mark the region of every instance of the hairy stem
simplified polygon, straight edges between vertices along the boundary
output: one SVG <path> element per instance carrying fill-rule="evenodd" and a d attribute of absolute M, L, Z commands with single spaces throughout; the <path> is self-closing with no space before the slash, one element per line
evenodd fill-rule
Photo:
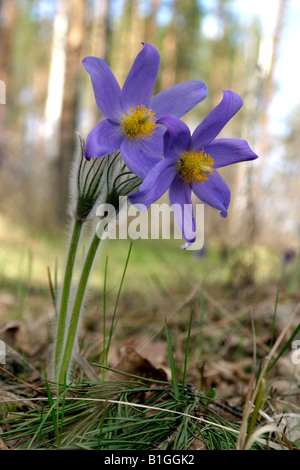
<path fill-rule="evenodd" d="M 75 220 L 72 232 L 68 253 L 66 264 L 61 297 L 56 334 L 55 359 L 55 369 L 56 375 L 59 368 L 61 359 L 63 352 L 65 337 L 65 332 L 68 309 L 70 293 L 77 250 L 83 224 L 83 220 Z"/>
<path fill-rule="evenodd" d="M 82 270 L 71 314 L 67 339 L 65 345 L 64 353 L 58 377 L 60 383 L 63 383 L 65 375 L 69 373 L 71 366 L 71 359 L 76 337 L 80 315 L 82 308 L 89 278 L 98 248 L 101 241 L 101 237 L 98 230 L 98 234 L 95 234 L 91 242 Z M 104 229 L 102 228 L 102 234 Z"/>

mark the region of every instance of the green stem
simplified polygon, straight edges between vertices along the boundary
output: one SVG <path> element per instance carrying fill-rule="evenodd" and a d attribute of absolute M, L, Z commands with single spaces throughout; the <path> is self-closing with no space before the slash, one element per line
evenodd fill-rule
<path fill-rule="evenodd" d="M 80 279 L 78 285 L 71 315 L 70 324 L 69 324 L 67 340 L 65 346 L 63 358 L 61 364 L 59 375 L 59 382 L 63 383 L 64 378 L 70 368 L 70 364 L 74 346 L 81 311 L 86 291 L 87 285 L 93 264 L 97 250 L 101 240 L 100 233 L 94 235 L 88 252 L 86 256 Z"/>
<path fill-rule="evenodd" d="M 105 270 L 104 278 L 103 297 L 103 361 L 102 361 L 104 366 L 107 366 L 107 360 L 106 339 L 106 291 L 107 275 L 108 257 L 106 257 Z M 106 371 L 106 369 L 103 369 L 103 381 L 105 381 Z"/>
<path fill-rule="evenodd" d="M 58 318 L 58 323 L 56 333 L 55 365 L 55 370 L 57 374 L 60 363 L 61 357 L 63 353 L 64 342 L 65 338 L 65 331 L 67 316 L 70 293 L 71 286 L 76 255 L 79 241 L 83 224 L 83 220 L 75 220 L 69 247 L 68 255 L 66 263 L 63 285 Z"/>

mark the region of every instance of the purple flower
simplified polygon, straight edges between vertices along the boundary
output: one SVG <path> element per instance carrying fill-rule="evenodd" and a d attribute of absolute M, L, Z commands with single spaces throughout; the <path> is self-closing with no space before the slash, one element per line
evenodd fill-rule
<path fill-rule="evenodd" d="M 164 127 L 157 124 L 157 120 L 163 116 L 170 115 L 181 117 L 207 96 L 207 89 L 202 81 L 193 81 L 183 84 L 175 85 L 151 98 L 159 69 L 160 57 L 158 51 L 149 44 L 145 44 L 142 50 L 137 56 L 125 81 L 122 91 L 110 69 L 104 60 L 93 57 L 86 57 L 83 61 L 83 65 L 91 77 L 97 106 L 106 119 L 100 121 L 87 137 L 85 151 L 85 155 L 88 160 L 94 157 L 100 158 L 110 153 L 120 149 L 122 157 L 128 168 L 139 177 L 144 178 L 153 166 L 160 161 L 163 149 L 163 135 L 165 131 Z"/>
<path fill-rule="evenodd" d="M 192 244 L 195 240 L 195 224 L 191 202 L 192 190 L 201 201 L 220 211 L 223 217 L 227 217 L 227 211 L 230 201 L 230 190 L 225 182 L 216 170 L 221 167 L 243 161 L 256 159 L 257 155 L 252 151 L 245 140 L 227 139 L 215 139 L 226 124 L 238 111 L 242 105 L 242 100 L 240 96 L 230 91 L 224 91 L 222 101 L 207 116 L 191 136 L 190 131 L 184 123 L 175 117 L 171 116 L 164 117 L 158 121 L 168 127 L 164 135 L 164 157 L 148 174 L 140 188 L 139 192 L 130 196 L 130 202 L 134 204 L 142 204 L 148 208 L 153 202 L 157 200 L 169 189 L 170 202 L 178 225 L 186 242 Z"/>

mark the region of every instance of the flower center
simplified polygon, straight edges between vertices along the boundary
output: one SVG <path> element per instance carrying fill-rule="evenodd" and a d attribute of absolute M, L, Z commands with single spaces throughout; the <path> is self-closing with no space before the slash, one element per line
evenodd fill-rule
<path fill-rule="evenodd" d="M 186 152 L 180 157 L 178 168 L 179 174 L 184 183 L 189 184 L 193 184 L 202 183 L 206 180 L 208 180 L 208 175 L 213 174 L 214 170 L 213 166 L 214 162 L 213 158 L 202 149 L 201 152 L 191 152 L 193 153 Z"/>
<path fill-rule="evenodd" d="M 130 107 L 129 111 L 125 112 L 127 113 L 121 117 L 121 130 L 124 135 L 131 139 L 146 139 L 152 136 L 156 128 L 155 119 L 155 114 L 150 110 L 152 109 L 147 109 L 144 105 L 140 105 L 135 107 Z"/>

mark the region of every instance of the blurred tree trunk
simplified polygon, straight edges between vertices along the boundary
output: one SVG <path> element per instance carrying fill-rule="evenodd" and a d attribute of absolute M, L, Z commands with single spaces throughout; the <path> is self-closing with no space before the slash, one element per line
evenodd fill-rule
<path fill-rule="evenodd" d="M 86 8 L 87 0 L 70 0 L 69 4 L 70 8 L 69 13 L 69 28 L 67 36 L 66 53 L 66 64 L 64 86 L 62 111 L 60 125 L 59 152 L 56 163 L 58 192 L 57 193 L 58 197 L 57 204 L 58 214 L 59 220 L 65 220 L 65 213 L 68 201 L 68 184 L 70 169 L 74 151 L 75 133 L 77 117 L 79 92 L 79 78 L 82 70 L 81 66 L 83 41 L 85 32 L 86 16 Z"/>
<path fill-rule="evenodd" d="M 175 84 L 177 63 L 177 32 L 176 24 L 177 18 L 177 1 L 174 1 L 172 8 L 172 17 L 168 26 L 165 36 L 163 40 L 162 49 L 163 65 L 160 83 L 160 90 L 167 89 Z"/>
<path fill-rule="evenodd" d="M 243 60 L 237 63 L 235 69 L 235 81 L 240 84 L 241 90 L 240 92 L 246 105 L 240 112 L 241 114 L 236 131 L 236 137 L 246 139 L 253 150 L 256 151 L 257 136 L 259 127 L 260 105 L 262 100 L 264 77 L 261 67 L 259 65 L 259 52 L 261 45 L 261 34 L 259 25 L 255 20 L 247 34 L 250 43 L 254 46 L 250 48 L 245 44 L 241 55 Z M 232 184 L 234 196 L 230 207 L 229 230 L 229 234 L 230 242 L 234 244 L 247 244 L 251 245 L 255 242 L 258 227 L 256 209 L 256 198 L 254 192 L 254 170 L 257 166 L 257 161 L 253 164 L 250 162 L 238 164 L 234 167 Z"/>
<path fill-rule="evenodd" d="M 189 0 L 187 3 L 180 0 L 173 0 L 172 7 L 171 20 L 167 28 L 163 41 L 162 48 L 163 66 L 160 84 L 160 90 L 165 89 L 177 83 L 183 83 L 191 79 L 193 70 L 197 69 L 197 65 L 195 66 L 197 56 L 199 51 L 199 34 L 202 15 L 202 10 L 197 0 Z"/>
<path fill-rule="evenodd" d="M 69 0 L 56 0 L 56 9 L 53 24 L 53 31 L 51 53 L 51 60 L 48 85 L 48 91 L 45 110 L 45 155 L 49 158 L 54 158 L 58 155 L 59 149 L 59 138 L 60 124 L 63 102 L 63 98 L 66 63 L 66 52 L 67 36 L 69 20 Z"/>
<path fill-rule="evenodd" d="M 219 103 L 220 97 L 220 91 L 224 89 L 231 89 L 233 81 L 233 76 L 234 64 L 236 56 L 236 52 L 240 47 L 237 41 L 238 36 L 237 31 L 238 25 L 232 14 L 231 5 L 231 0 L 218 0 L 216 3 L 214 15 L 216 20 L 217 29 L 215 37 L 212 41 L 210 59 L 213 63 L 213 67 L 209 67 L 208 81 L 210 89 L 207 99 L 207 104 L 214 108 Z"/>
<path fill-rule="evenodd" d="M 145 35 L 145 42 L 150 44 L 155 45 L 155 39 L 157 27 L 157 16 L 161 2 L 161 0 L 150 0 L 150 13 L 146 20 Z"/>
<path fill-rule="evenodd" d="M 245 59 L 249 77 L 247 81 L 248 90 L 244 91 L 247 104 L 247 113 L 244 117 L 242 129 L 244 137 L 260 158 L 255 163 L 239 164 L 237 168 L 234 190 L 236 195 L 231 208 L 231 221 L 229 230 L 232 241 L 236 243 L 244 243 L 253 244 L 257 238 L 259 227 L 264 224 L 259 222 L 258 201 L 262 199 L 263 193 L 260 182 L 261 179 L 256 177 L 255 188 L 253 180 L 254 170 L 257 177 L 270 148 L 270 136 L 268 110 L 275 91 L 275 71 L 278 60 L 278 55 L 283 33 L 288 3 L 288 0 L 280 0 L 276 23 L 272 40 L 271 48 L 268 49 L 269 57 L 264 54 L 264 63 L 260 63 L 260 56 L 265 43 L 260 37 L 259 46 L 255 57 Z M 248 69 L 251 61 L 252 67 Z M 256 64 L 256 72 L 254 72 Z"/>
<path fill-rule="evenodd" d="M 0 79 L 6 83 L 7 83 L 10 59 L 10 54 L 14 28 L 16 15 L 16 5 L 15 0 L 0 0 Z"/>
<path fill-rule="evenodd" d="M 95 56 L 103 59 L 109 64 L 110 50 L 110 0 L 94 0 L 92 11 L 92 28 L 91 49 L 88 53 L 88 55 Z M 100 119 L 100 112 L 94 99 L 92 87 L 90 87 L 90 94 L 89 92 L 91 107 L 91 129 L 95 126 Z"/>
<path fill-rule="evenodd" d="M 261 134 L 263 137 L 260 143 L 260 150 L 261 154 L 266 154 L 269 149 L 270 144 L 269 127 L 268 112 L 271 101 L 272 101 L 275 90 L 275 71 L 277 64 L 285 23 L 286 16 L 289 3 L 289 0 L 280 0 L 276 23 L 272 40 L 272 51 L 269 69 L 267 73 L 264 90 L 264 94 L 262 104 L 262 108 L 260 121 L 261 125 Z"/>
<path fill-rule="evenodd" d="M 138 14 L 138 10 L 139 0 L 129 0 L 130 10 L 130 26 L 127 31 L 128 36 L 127 49 L 125 49 L 125 53 L 129 59 L 129 66 L 131 66 L 136 56 L 140 51 L 142 46 L 141 42 L 145 42 L 145 19 Z"/>
<path fill-rule="evenodd" d="M 120 21 L 118 30 L 116 36 L 116 40 L 115 49 L 117 58 L 114 64 L 114 68 L 116 77 L 121 81 L 125 78 L 124 74 L 127 68 L 130 61 L 129 55 L 128 38 L 128 33 L 131 27 L 131 15 L 132 17 L 131 8 L 132 3 L 131 0 L 127 0 L 124 4 L 123 10 Z"/>
<path fill-rule="evenodd" d="M 8 86 L 9 70 L 11 49 L 16 15 L 16 4 L 15 0 L 1 0 L 0 3 L 0 80 L 4 82 L 6 89 Z M 0 104 L 0 144 L 4 136 L 4 122 L 5 106 L 4 104 Z M 2 151 L 0 146 L 0 162 L 1 164 Z"/>
<path fill-rule="evenodd" d="M 276 81 L 275 77 L 279 54 L 280 49 L 283 37 L 284 30 L 286 23 L 286 18 L 289 4 L 289 0 L 280 0 L 277 15 L 272 42 L 270 58 L 266 67 L 262 63 L 265 73 L 265 81 L 263 89 L 260 112 L 260 119 L 258 120 L 259 130 L 259 137 L 256 148 L 257 153 L 260 157 L 255 166 L 256 172 L 263 171 L 263 166 L 264 162 L 268 157 L 269 152 L 271 148 L 271 139 L 269 123 L 269 109 L 276 90 Z M 264 197 L 264 189 L 261 183 L 261 179 L 259 177 L 255 187 L 255 197 L 257 201 L 262 201 Z M 264 220 L 257 221 L 257 227 L 263 226 Z"/>
<path fill-rule="evenodd" d="M 177 38 L 177 58 L 176 83 L 183 83 L 191 79 L 191 73 L 193 69 L 194 59 L 197 55 L 199 47 L 199 34 L 202 15 L 198 0 L 190 0 L 187 2 L 182 2 L 178 1 L 177 8 L 177 13 L 178 19 L 177 21 L 179 30 Z"/>
<path fill-rule="evenodd" d="M 92 12 L 92 19 L 93 23 L 92 28 L 92 34 L 91 55 L 102 58 L 107 62 L 109 58 L 109 47 L 110 25 L 110 0 L 94 0 Z"/>
<path fill-rule="evenodd" d="M 114 38 L 114 56 L 111 62 L 115 75 L 121 86 L 125 79 L 128 73 L 133 61 L 138 53 L 140 52 L 142 46 L 141 43 L 145 41 L 145 18 L 140 16 L 138 13 L 138 0 L 125 0 L 122 14 L 120 19 L 119 26 Z"/>

